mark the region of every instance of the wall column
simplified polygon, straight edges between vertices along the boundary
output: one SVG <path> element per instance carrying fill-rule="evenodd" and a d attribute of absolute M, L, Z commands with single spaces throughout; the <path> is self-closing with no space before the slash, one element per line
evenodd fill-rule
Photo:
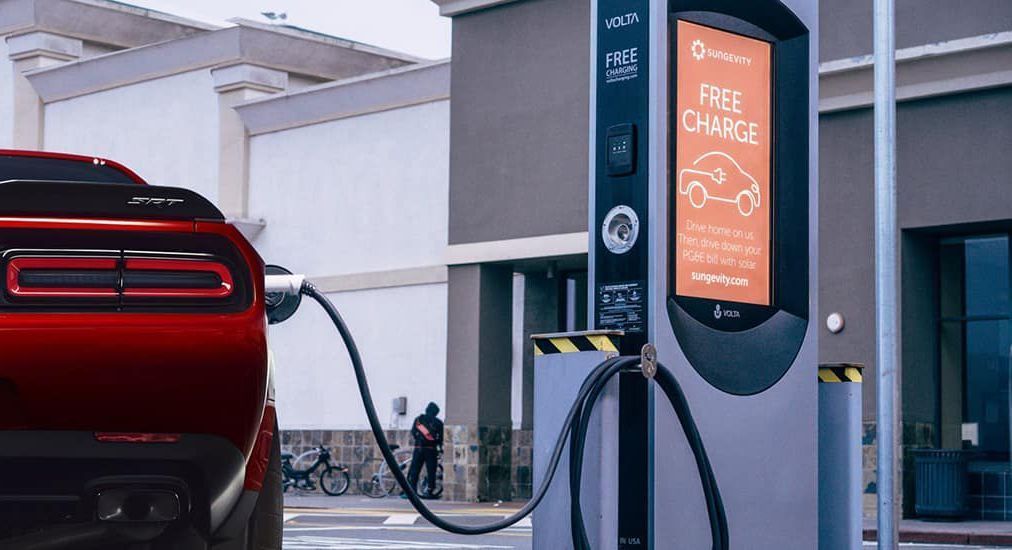
<path fill-rule="evenodd" d="M 243 102 L 284 91 L 288 86 L 288 73 L 250 64 L 238 64 L 212 70 L 215 90 L 218 94 L 219 110 L 219 133 L 218 206 L 229 219 L 244 221 L 248 216 L 249 174 L 249 135 L 243 122 L 233 107 Z"/>
<path fill-rule="evenodd" d="M 512 266 L 474 264 L 450 267 L 448 276 L 447 391 L 444 466 L 444 484 L 446 497 L 454 500 L 479 501 L 507 500 L 511 498 L 511 364 Z"/>
<path fill-rule="evenodd" d="M 560 280 L 556 277 L 549 278 L 547 272 L 534 272 L 526 274 L 524 281 L 525 285 L 523 333 L 523 371 L 522 430 L 533 430 L 534 362 L 534 351 L 533 342 L 530 338 L 533 334 L 559 332 L 564 330 L 560 325 Z"/>
<path fill-rule="evenodd" d="M 79 59 L 82 55 L 83 45 L 81 40 L 46 32 L 37 31 L 7 37 L 8 55 L 13 64 L 13 107 L 12 144 L 15 148 L 41 150 L 44 146 L 44 121 L 45 107 L 38 94 L 24 75 L 30 71 Z"/>

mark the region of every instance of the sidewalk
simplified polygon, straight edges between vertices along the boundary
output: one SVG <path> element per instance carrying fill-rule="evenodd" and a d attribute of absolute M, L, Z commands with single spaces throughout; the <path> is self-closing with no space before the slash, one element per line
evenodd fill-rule
<path fill-rule="evenodd" d="M 901 520 L 899 528 L 899 542 L 942 544 L 958 544 L 1004 546 L 1012 547 L 1012 522 L 988 521 L 934 522 L 919 520 Z M 865 518 L 863 537 L 865 541 L 873 541 L 877 539 L 877 530 L 875 520 Z"/>

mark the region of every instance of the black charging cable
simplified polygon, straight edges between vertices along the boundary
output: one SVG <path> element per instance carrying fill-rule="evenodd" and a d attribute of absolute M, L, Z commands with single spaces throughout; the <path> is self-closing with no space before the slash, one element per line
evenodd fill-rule
<path fill-rule="evenodd" d="M 654 379 L 667 398 L 675 412 L 693 454 L 702 486 L 709 521 L 713 550 L 729 550 L 729 536 L 726 513 L 717 483 L 703 443 L 682 390 L 672 372 L 659 362 Z M 587 433 L 594 405 L 608 383 L 607 379 L 596 379 L 582 406 L 578 421 L 571 431 L 569 474 L 571 530 L 574 550 L 591 550 L 586 530 L 581 506 L 582 470 Z"/>
<path fill-rule="evenodd" d="M 336 308 L 325 295 L 307 281 L 302 284 L 301 293 L 314 299 L 325 311 L 337 329 L 349 354 L 359 391 L 371 430 L 387 465 L 399 485 L 420 515 L 437 527 L 451 533 L 465 535 L 487 534 L 510 527 L 531 513 L 543 499 L 556 472 L 567 438 L 571 438 L 570 486 L 572 493 L 572 515 L 574 543 L 577 550 L 589 550 L 582 510 L 579 504 L 582 463 L 588 425 L 594 404 L 610 379 L 620 372 L 639 372 L 640 357 L 618 357 L 606 360 L 596 367 L 583 383 L 567 415 L 548 464 L 547 474 L 527 504 L 514 514 L 502 520 L 484 525 L 463 525 L 450 522 L 433 513 L 419 497 L 402 472 L 390 447 L 373 402 L 359 351 L 347 325 Z M 714 550 L 727 550 L 727 523 L 718 488 L 701 439 L 690 414 L 685 397 L 670 371 L 658 363 L 657 382 L 675 409 L 694 455 L 700 474 L 710 522 Z"/>

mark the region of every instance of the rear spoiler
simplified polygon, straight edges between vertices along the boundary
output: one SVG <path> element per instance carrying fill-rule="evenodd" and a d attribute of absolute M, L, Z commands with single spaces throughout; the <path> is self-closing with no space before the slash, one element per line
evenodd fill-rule
<path fill-rule="evenodd" d="M 11 180 L 0 182 L 0 216 L 65 216 L 109 218 L 176 220 L 203 220 L 224 221 L 225 217 L 218 208 L 209 201 L 195 192 L 181 188 L 131 184 L 56 181 Z"/>

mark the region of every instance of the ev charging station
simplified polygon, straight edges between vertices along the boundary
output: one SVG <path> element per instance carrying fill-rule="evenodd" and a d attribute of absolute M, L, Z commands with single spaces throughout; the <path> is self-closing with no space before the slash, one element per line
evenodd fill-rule
<path fill-rule="evenodd" d="M 817 0 L 596 0 L 592 2 L 589 300 L 592 329 L 623 331 L 619 353 L 637 356 L 648 342 L 680 382 L 706 448 L 724 502 L 731 548 L 808 550 L 818 547 L 817 326 L 809 321 L 817 317 Z M 617 523 L 617 541 L 601 541 L 600 548 L 709 548 L 711 543 L 699 473 L 674 413 L 638 372 L 619 375 L 616 448 L 601 447 L 600 453 L 617 453 L 617 491 L 617 503 L 600 506 L 601 520 Z"/>

